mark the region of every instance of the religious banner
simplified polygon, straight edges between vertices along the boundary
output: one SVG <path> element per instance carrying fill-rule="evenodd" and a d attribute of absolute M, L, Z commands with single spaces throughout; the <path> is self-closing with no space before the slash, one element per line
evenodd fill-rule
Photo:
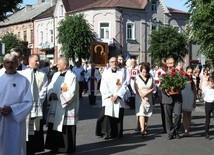
<path fill-rule="evenodd" d="M 108 62 L 108 56 L 109 50 L 108 45 L 107 43 L 103 43 L 95 42 L 96 43 L 92 43 L 90 47 L 90 61 L 91 63 L 95 63 L 96 66 L 106 66 L 106 65 Z"/>

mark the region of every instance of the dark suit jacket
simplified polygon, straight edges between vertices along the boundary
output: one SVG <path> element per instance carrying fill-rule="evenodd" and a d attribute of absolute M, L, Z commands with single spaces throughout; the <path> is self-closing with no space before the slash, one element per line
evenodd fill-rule
<path fill-rule="evenodd" d="M 162 100 L 162 104 L 172 104 L 174 102 L 178 102 L 182 103 L 182 98 L 181 93 L 180 93 L 176 95 L 170 95 L 170 96 L 166 94 L 167 93 L 163 90 L 161 90 Z"/>

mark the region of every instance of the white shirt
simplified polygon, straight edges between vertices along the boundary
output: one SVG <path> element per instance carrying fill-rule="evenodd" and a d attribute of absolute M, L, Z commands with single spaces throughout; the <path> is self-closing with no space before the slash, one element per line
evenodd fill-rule
<path fill-rule="evenodd" d="M 208 88 L 203 91 L 205 92 L 202 92 L 204 97 L 204 101 L 207 102 L 211 103 L 214 102 L 214 88 L 206 87 Z"/>
<path fill-rule="evenodd" d="M 82 72 L 84 72 L 84 70 L 83 66 L 77 67 L 78 66 L 74 66 L 72 70 L 72 71 L 76 76 L 78 81 L 81 82 L 79 81 L 84 81 L 84 75 L 81 75 Z"/>

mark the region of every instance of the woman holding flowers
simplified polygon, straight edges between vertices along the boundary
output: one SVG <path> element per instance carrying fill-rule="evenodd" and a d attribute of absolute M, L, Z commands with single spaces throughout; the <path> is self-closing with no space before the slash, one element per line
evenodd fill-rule
<path fill-rule="evenodd" d="M 142 63 L 140 67 L 140 74 L 136 76 L 135 83 L 134 82 L 136 94 L 135 101 L 136 107 L 135 105 L 136 114 L 139 118 L 139 121 L 141 130 L 141 134 L 143 135 L 147 134 L 147 130 L 148 120 L 151 116 L 153 112 L 152 92 L 153 92 L 155 85 L 153 78 L 149 75 L 150 67 L 146 64 L 148 63 Z"/>

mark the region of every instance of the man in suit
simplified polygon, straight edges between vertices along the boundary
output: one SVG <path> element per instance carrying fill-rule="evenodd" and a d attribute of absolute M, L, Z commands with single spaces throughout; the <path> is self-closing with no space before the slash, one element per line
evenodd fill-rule
<path fill-rule="evenodd" d="M 30 81 L 31 85 L 31 91 L 33 99 L 33 107 L 27 121 L 28 125 L 28 135 L 27 150 L 27 154 L 29 155 L 37 153 L 35 152 L 40 152 L 44 150 L 44 141 L 43 124 L 42 120 L 43 116 L 43 104 L 46 98 L 48 82 L 48 79 L 45 73 L 40 68 L 39 70 L 40 63 L 40 59 L 39 55 L 35 54 L 31 54 L 29 57 L 29 64 L 28 68 L 23 71 L 23 75 Z"/>
<path fill-rule="evenodd" d="M 168 136 L 168 138 L 166 139 L 170 140 L 175 138 L 179 139 L 180 138 L 179 133 L 179 131 L 181 123 L 181 108 L 182 98 L 181 93 L 174 95 L 169 95 L 166 90 L 163 89 L 161 94 L 162 96 L 162 103 L 164 107 L 166 128 Z M 166 63 L 168 71 L 169 71 L 175 68 L 174 67 L 175 62 L 173 58 L 168 58 L 166 61 Z M 173 112 L 174 114 L 174 123 L 173 120 Z"/>

